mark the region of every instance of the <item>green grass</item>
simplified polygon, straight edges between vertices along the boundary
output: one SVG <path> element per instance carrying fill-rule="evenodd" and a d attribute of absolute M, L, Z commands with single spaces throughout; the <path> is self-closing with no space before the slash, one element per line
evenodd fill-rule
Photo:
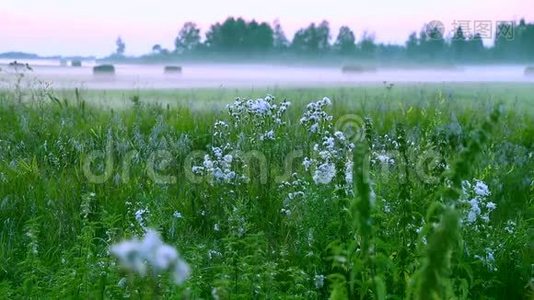
<path fill-rule="evenodd" d="M 423 84 L 397 83 L 390 91 L 385 88 L 383 84 L 364 84 L 350 87 L 314 88 L 253 88 L 229 89 L 225 88 L 215 89 L 200 89 L 152 90 L 148 89 L 132 90 L 82 90 L 83 98 L 94 105 L 115 108 L 127 107 L 131 106 L 131 98 L 135 95 L 139 96 L 144 102 L 158 104 L 162 106 L 186 106 L 194 111 L 210 109 L 220 110 L 237 97 L 263 97 L 267 94 L 275 95 L 280 99 L 286 98 L 303 103 L 327 95 L 338 103 L 350 106 L 363 104 L 370 105 L 392 105 L 408 107 L 417 104 L 424 104 L 440 95 L 445 99 L 460 106 L 479 106 L 481 102 L 493 104 L 497 102 L 509 105 L 518 111 L 528 110 L 534 114 L 534 85 L 527 83 L 428 83 Z M 58 97 L 72 100 L 76 97 L 73 90 L 61 90 L 57 91 Z"/>
<path fill-rule="evenodd" d="M 33 101 L 23 101 L 11 91 L 0 91 L 0 296 L 7 298 L 168 298 L 273 299 L 345 299 L 451 299 L 527 299 L 532 296 L 532 227 L 534 188 L 534 87 L 524 84 L 430 84 L 394 86 L 390 91 L 381 85 L 348 88 L 215 90 L 59 91 Z M 193 272 L 183 285 L 175 285 L 167 275 L 142 277 L 126 272 L 109 253 L 109 246 L 123 239 L 142 235 L 144 230 L 135 214 L 145 208 L 142 223 L 159 231 L 164 241 L 177 248 Z M 292 103 L 279 126 L 273 118 L 244 113 L 233 120 L 225 107 L 238 96 L 255 98 L 270 94 Z M 205 154 L 216 160 L 211 148 L 228 144 L 235 159 L 228 168 L 249 179 L 215 183 L 207 170 L 203 176 L 190 174 L 192 164 L 201 166 Z M 306 171 L 302 163 L 305 156 L 315 160 L 312 170 L 325 160 L 313 147 L 324 148 L 323 138 L 332 136 L 335 130 L 344 130 L 354 149 L 337 139 L 328 159 L 337 169 L 329 184 L 315 184 L 312 171 Z M 320 123 L 318 134 L 299 123 L 307 104 L 326 96 L 333 102 L 324 109 L 334 120 Z M 467 221 L 474 197 L 489 220 Z M 492 193 L 478 197 L 472 187 L 462 190 L 463 180 L 475 185 L 480 179 Z M 345 182 L 345 162 L 354 161 L 353 182 Z M 212 124 L 223 119 L 230 126 L 225 130 L 215 130 Z M 107 165 L 111 172 L 101 182 L 87 175 L 103 175 Z M 274 140 L 258 138 L 273 128 Z M 238 150 L 254 158 L 240 161 Z M 497 206 L 493 211 L 485 206 L 491 202 Z M 390 162 L 379 163 L 387 156 Z"/>

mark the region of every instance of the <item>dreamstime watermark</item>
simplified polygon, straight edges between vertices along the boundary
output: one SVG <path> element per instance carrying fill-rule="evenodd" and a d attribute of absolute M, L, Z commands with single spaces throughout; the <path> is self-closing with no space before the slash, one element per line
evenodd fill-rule
<path fill-rule="evenodd" d="M 102 184 L 112 180 L 116 183 L 128 183 L 131 179 L 135 168 L 135 176 L 146 176 L 156 184 L 165 185 L 173 185 L 182 180 L 192 184 L 199 184 L 205 182 L 212 184 L 217 183 L 219 169 L 214 169 L 206 173 L 205 157 L 213 157 L 205 150 L 192 150 L 185 155 L 177 155 L 170 150 L 155 150 L 144 154 L 136 150 L 131 150 L 120 154 L 113 150 L 113 141 L 109 139 L 104 148 L 88 152 L 82 155 L 81 164 L 83 174 L 90 183 L 97 184 Z M 277 184 L 289 181 L 294 174 L 312 175 L 315 169 L 308 169 L 303 166 L 303 162 L 306 156 L 304 150 L 296 149 L 286 153 L 283 157 L 273 157 L 259 150 L 242 151 L 238 150 L 231 151 L 224 156 L 228 158 L 228 171 L 232 173 L 232 179 L 238 178 L 263 184 L 267 184 L 271 181 Z M 413 179 L 417 179 L 425 183 L 434 184 L 438 182 L 440 174 L 440 164 L 443 160 L 439 152 L 428 150 L 410 154 L 410 160 L 408 164 L 397 149 L 385 152 L 370 153 L 363 160 L 364 166 L 355 166 L 363 168 L 365 172 L 372 172 L 374 176 L 395 176 L 400 181 L 407 180 L 405 174 L 412 174 Z M 357 147 L 368 147 L 362 143 L 365 136 L 365 121 L 357 115 L 350 114 L 340 117 L 335 124 L 335 129 L 344 133 L 345 138 Z M 342 166 L 338 166 L 337 171 L 338 176 L 343 172 Z M 339 161 L 349 161 L 352 157 L 342 157 Z M 314 152 L 307 154 L 314 158 Z M 198 172 L 198 168 L 205 171 Z"/>
<path fill-rule="evenodd" d="M 253 181 L 262 184 L 274 183 L 279 184 L 290 180 L 294 174 L 311 175 L 317 170 L 317 163 L 310 168 L 304 165 L 304 161 L 311 159 L 317 162 L 324 162 L 321 151 L 314 150 L 306 152 L 302 149 L 295 149 L 284 154 L 284 157 L 272 157 L 272 153 L 259 149 L 246 151 L 232 150 L 223 156 L 222 152 L 216 155 L 205 150 L 195 150 L 187 152 L 164 149 L 149 151 L 130 150 L 125 152 L 115 151 L 113 139 L 109 138 L 103 149 L 95 150 L 82 154 L 81 161 L 82 172 L 89 182 L 95 184 L 103 184 L 113 179 L 115 183 L 128 183 L 133 176 L 146 176 L 156 184 L 171 185 L 183 181 L 193 184 L 208 183 L 212 184 L 222 181 L 231 181 L 237 178 L 247 182 Z M 406 180 L 417 179 L 424 183 L 433 184 L 437 183 L 444 168 L 442 155 L 433 149 L 417 150 L 408 148 L 408 153 L 401 154 L 399 150 L 377 151 L 362 151 L 368 156 L 360 160 L 364 165 L 359 167 L 377 177 L 384 176 L 395 176 L 401 182 Z M 336 147 L 333 141 L 337 139 L 355 147 L 368 147 L 365 142 L 367 122 L 357 114 L 347 114 L 339 117 L 333 125 L 335 138 L 329 138 L 329 147 Z M 342 164 L 352 160 L 350 146 L 338 153 L 345 153 L 335 159 L 336 172 L 339 176 L 345 170 Z"/>
<path fill-rule="evenodd" d="M 196 150 L 189 152 L 181 162 L 177 161 L 176 157 L 170 150 L 156 150 L 150 153 L 146 159 L 139 159 L 141 153 L 136 150 L 127 151 L 119 160 L 109 143 L 105 150 L 94 150 L 82 156 L 82 171 L 86 179 L 92 184 L 103 184 L 115 178 L 120 178 L 121 183 L 128 183 L 131 178 L 133 165 L 142 165 L 145 175 L 156 184 L 177 184 L 178 173 L 184 176 L 187 182 L 194 184 L 198 184 L 206 181 L 211 183 L 215 181 L 212 176 L 195 172 L 195 167 L 202 166 L 204 157 L 210 154 L 204 150 Z M 301 164 L 305 153 L 301 150 L 290 151 L 281 162 L 281 166 L 270 164 L 266 154 L 257 150 L 245 151 L 234 150 L 229 153 L 232 157 L 234 170 L 249 179 L 253 177 L 261 184 L 268 184 L 269 174 L 277 173 L 273 176 L 275 183 L 281 183 L 290 179 L 295 169 L 296 163 Z M 257 171 L 253 172 L 255 166 Z"/>

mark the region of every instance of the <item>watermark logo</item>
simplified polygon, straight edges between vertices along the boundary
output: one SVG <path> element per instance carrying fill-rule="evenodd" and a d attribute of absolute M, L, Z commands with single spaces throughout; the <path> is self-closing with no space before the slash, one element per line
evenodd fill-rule
<path fill-rule="evenodd" d="M 444 24 L 440 21 L 436 20 L 432 20 L 427 24 L 426 25 L 424 29 L 426 34 L 429 39 L 439 39 L 443 38 L 445 32 L 445 28 Z"/>
<path fill-rule="evenodd" d="M 510 41 L 514 39 L 516 30 L 515 29 L 516 25 L 514 21 L 502 21 L 480 20 L 467 20 L 464 19 L 460 20 L 454 20 L 449 28 L 445 28 L 444 23 L 438 20 L 433 20 L 426 24 L 424 28 L 424 31 L 428 39 L 433 40 L 441 39 L 447 37 L 451 38 L 452 40 L 459 39 L 470 39 L 474 38 L 483 39 L 490 39 L 494 38 L 507 40 Z"/>
<path fill-rule="evenodd" d="M 497 33 L 497 39 L 504 39 L 508 41 L 510 41 L 514 39 L 514 34 L 515 30 L 514 29 L 515 26 L 514 22 L 508 21 L 497 21 L 497 30 L 496 35 Z"/>
<path fill-rule="evenodd" d="M 344 133 L 345 137 L 352 142 L 355 143 L 362 141 L 364 137 L 365 130 L 365 126 L 364 121 L 359 115 L 351 114 L 341 116 L 336 122 L 335 125 L 335 129 Z"/>

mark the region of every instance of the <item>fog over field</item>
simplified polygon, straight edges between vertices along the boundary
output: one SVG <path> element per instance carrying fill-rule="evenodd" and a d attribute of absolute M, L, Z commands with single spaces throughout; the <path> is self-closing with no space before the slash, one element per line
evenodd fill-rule
<path fill-rule="evenodd" d="M 279 86 L 284 87 L 346 86 L 389 82 L 393 83 L 482 82 L 534 82 L 534 76 L 528 76 L 524 75 L 525 67 L 521 65 L 491 65 L 461 66 L 450 68 L 400 68 L 390 67 L 350 73 L 342 72 L 341 66 L 290 66 L 259 64 L 207 64 L 183 64 L 181 73 L 175 74 L 164 74 L 164 64 L 115 64 L 115 74 L 108 76 L 94 75 L 92 69 L 95 61 L 84 61 L 82 67 L 60 66 L 58 60 L 19 60 L 20 63 L 28 63 L 33 70 L 26 72 L 25 80 L 38 80 L 49 82 L 56 88 L 70 88 L 81 87 L 89 89 L 140 89 L 171 88 L 213 88 L 224 87 L 241 88 Z M 0 74 L 0 86 L 6 86 L 16 74 L 8 60 L 0 60 L 0 68 L 6 71 Z"/>

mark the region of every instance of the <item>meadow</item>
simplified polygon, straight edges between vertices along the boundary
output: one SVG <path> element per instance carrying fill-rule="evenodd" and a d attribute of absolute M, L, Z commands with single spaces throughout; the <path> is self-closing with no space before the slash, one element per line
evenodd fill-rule
<path fill-rule="evenodd" d="M 405 84 L 384 84 L 337 88 L 290 88 L 158 90 L 33 90 L 7 89 L 0 91 L 0 298 L 11 299 L 458 299 L 532 299 L 534 292 L 532 224 L 534 209 L 534 85 L 509 83 Z"/>

